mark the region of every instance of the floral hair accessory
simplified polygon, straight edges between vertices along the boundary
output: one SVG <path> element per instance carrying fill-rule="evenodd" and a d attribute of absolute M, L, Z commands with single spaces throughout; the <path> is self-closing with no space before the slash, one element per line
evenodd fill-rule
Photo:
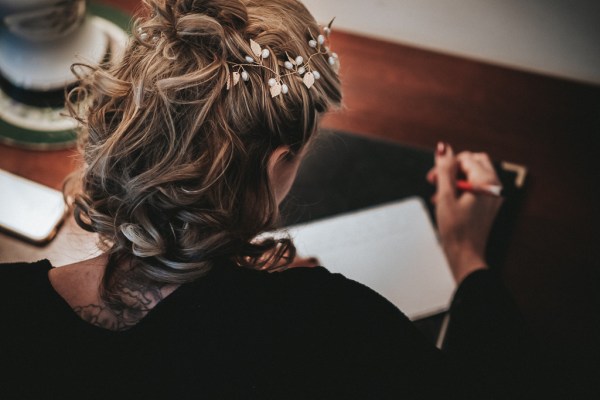
<path fill-rule="evenodd" d="M 253 55 L 245 55 L 245 63 L 228 63 L 233 66 L 233 71 L 227 80 L 226 87 L 228 91 L 241 80 L 245 82 L 249 81 L 250 77 L 247 69 L 258 67 L 266 69 L 274 75 L 266 82 L 270 89 L 270 93 L 273 98 L 289 92 L 289 87 L 285 82 L 284 78 L 289 79 L 296 77 L 301 77 L 305 86 L 310 89 L 321 76 L 319 72 L 312 67 L 311 60 L 317 56 L 326 56 L 328 60 L 329 65 L 337 72 L 339 68 L 339 60 L 338 55 L 330 50 L 328 43 L 332 24 L 335 18 L 329 23 L 316 38 L 311 34 L 311 38 L 308 42 L 308 47 L 315 50 L 306 60 L 300 55 L 292 56 L 286 53 L 287 59 L 281 63 L 280 59 L 277 63 L 283 67 L 283 73 L 277 71 L 264 64 L 263 61 L 271 56 L 270 50 L 266 48 L 263 49 L 257 42 L 251 39 L 249 42 Z"/>

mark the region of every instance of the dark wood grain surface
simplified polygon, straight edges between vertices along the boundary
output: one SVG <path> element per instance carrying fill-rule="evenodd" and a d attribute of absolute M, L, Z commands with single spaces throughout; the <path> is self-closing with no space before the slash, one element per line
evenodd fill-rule
<path fill-rule="evenodd" d="M 506 282 L 542 344 L 551 353 L 575 359 L 598 357 L 600 303 L 598 294 L 600 281 L 597 238 L 598 177 L 596 137 L 600 134 L 600 88 L 568 81 L 526 73 L 337 31 L 332 35 L 332 47 L 341 57 L 345 107 L 342 111 L 329 115 L 323 122 L 324 127 L 394 140 L 412 146 L 432 148 L 439 139 L 449 142 L 458 150 L 488 151 L 494 159 L 526 164 L 529 168 L 529 180 L 525 199 L 502 271 Z M 59 189 L 64 178 L 76 165 L 75 151 L 38 152 L 0 146 L 0 167 Z M 45 248 L 37 248 L 0 234 L 0 260 L 29 259 L 63 252 L 73 234 L 79 237 L 68 223 L 54 243 Z M 106 1 L 129 12 L 138 6 L 138 1 Z"/>

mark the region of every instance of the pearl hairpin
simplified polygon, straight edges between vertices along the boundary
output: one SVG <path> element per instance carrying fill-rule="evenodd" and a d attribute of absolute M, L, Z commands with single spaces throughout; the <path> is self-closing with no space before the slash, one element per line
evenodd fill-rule
<path fill-rule="evenodd" d="M 332 53 L 325 43 L 331 32 L 332 19 L 330 23 L 323 29 L 323 33 L 310 39 L 308 43 L 309 48 L 315 49 L 315 52 L 309 55 L 306 61 L 301 55 L 293 57 L 286 53 L 287 59 L 283 63 L 283 68 L 288 71 L 281 74 L 263 63 L 263 60 L 269 57 L 271 53 L 269 49 L 263 48 L 255 41 L 250 38 L 249 43 L 253 55 L 247 55 L 244 57 L 245 63 L 236 63 L 230 62 L 234 70 L 227 79 L 226 85 L 227 91 L 238 84 L 240 79 L 245 82 L 249 82 L 249 74 L 246 68 L 257 67 L 267 69 L 275 75 L 266 81 L 272 98 L 289 92 L 289 86 L 283 82 L 283 78 L 290 77 L 294 75 L 300 75 L 304 84 L 309 89 L 314 85 L 315 81 L 321 78 L 319 71 L 313 69 L 311 62 L 312 57 L 320 55 L 326 56 L 329 64 L 333 67 L 336 72 L 339 67 L 339 59 L 337 53 Z"/>

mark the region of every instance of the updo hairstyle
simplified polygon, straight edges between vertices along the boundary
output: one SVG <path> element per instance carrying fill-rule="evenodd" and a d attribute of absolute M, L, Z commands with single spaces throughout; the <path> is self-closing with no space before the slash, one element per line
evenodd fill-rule
<path fill-rule="evenodd" d="M 248 41 L 252 39 L 270 51 L 271 56 L 262 61 L 273 70 L 281 70 L 288 54 L 307 57 L 315 51 L 308 46 L 308 41 L 321 30 L 303 4 L 293 0 L 145 0 L 142 16 L 135 19 L 132 37 L 120 62 L 111 66 L 89 67 L 78 88 L 69 95 L 68 107 L 81 123 L 81 145 L 84 165 L 80 174 L 82 188 L 73 194 L 76 220 L 84 228 L 99 234 L 101 244 L 110 255 L 104 278 L 103 294 L 110 297 L 112 272 L 125 260 L 149 280 L 161 283 L 185 283 L 202 276 L 219 261 L 228 260 L 245 267 L 264 268 L 286 256 L 293 257 L 295 251 L 289 239 L 254 239 L 260 234 L 274 227 L 278 218 L 278 207 L 267 174 L 267 162 L 273 150 L 285 144 L 296 154 L 308 143 L 315 131 L 320 114 L 341 102 L 340 81 L 324 55 L 313 57 L 310 62 L 322 77 L 308 90 L 300 76 L 287 78 L 289 93 L 272 98 L 267 83 L 273 74 L 266 68 L 247 68 L 249 79 L 227 90 L 227 80 L 231 77 L 233 64 L 241 64 L 252 51 Z"/>

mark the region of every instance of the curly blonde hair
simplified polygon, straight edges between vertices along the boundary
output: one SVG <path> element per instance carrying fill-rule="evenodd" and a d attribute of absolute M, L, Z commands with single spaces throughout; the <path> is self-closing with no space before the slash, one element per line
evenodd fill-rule
<path fill-rule="evenodd" d="M 325 57 L 312 57 L 311 64 L 322 76 L 309 90 L 299 77 L 288 80 L 289 93 L 272 98 L 266 83 L 271 76 L 267 68 L 250 69 L 248 82 L 241 82 L 229 91 L 226 87 L 232 64 L 243 62 L 245 56 L 252 53 L 249 38 L 270 50 L 272 56 L 263 61 L 272 69 L 280 69 L 289 54 L 308 56 L 312 52 L 307 43 L 320 28 L 305 7 L 296 0 L 145 0 L 145 10 L 134 21 L 132 38 L 121 61 L 113 66 L 91 68 L 67 102 L 71 113 L 82 122 L 81 143 L 84 165 L 81 171 L 81 189 L 73 194 L 76 220 L 83 227 L 99 234 L 101 243 L 110 255 L 103 282 L 103 294 L 110 299 L 112 274 L 124 259 L 149 280 L 160 283 L 185 283 L 200 277 L 221 260 L 231 260 L 242 266 L 261 268 L 295 252 L 290 239 L 255 240 L 257 235 L 274 227 L 278 218 L 278 207 L 267 174 L 267 161 L 273 150 L 284 144 L 297 154 L 309 141 L 316 129 L 320 114 L 341 102 L 340 81 Z"/>

